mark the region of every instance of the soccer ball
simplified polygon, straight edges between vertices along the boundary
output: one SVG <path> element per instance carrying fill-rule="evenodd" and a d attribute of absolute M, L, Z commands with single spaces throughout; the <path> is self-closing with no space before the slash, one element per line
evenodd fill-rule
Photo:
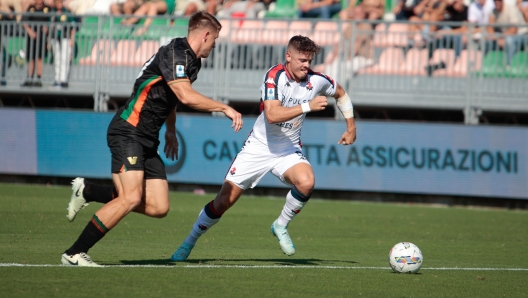
<path fill-rule="evenodd" d="M 423 256 L 421 251 L 415 244 L 408 242 L 400 242 L 393 246 L 393 248 L 389 252 L 389 262 L 390 266 L 395 272 L 400 273 L 417 273 L 420 269 L 423 263 Z"/>

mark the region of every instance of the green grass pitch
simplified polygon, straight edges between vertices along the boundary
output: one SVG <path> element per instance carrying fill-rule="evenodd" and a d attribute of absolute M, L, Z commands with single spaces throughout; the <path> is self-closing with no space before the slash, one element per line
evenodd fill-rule
<path fill-rule="evenodd" d="M 214 195 L 198 195 L 170 192 L 171 210 L 165 219 L 155 219 L 132 213 L 88 252 L 93 260 L 107 266 L 103 268 L 76 268 L 60 266 L 60 256 L 76 239 L 92 215 L 101 205 L 94 202 L 81 211 L 73 223 L 69 223 L 65 216 L 71 190 L 66 187 L 34 185 L 0 184 L 0 297 L 359 297 L 526 297 L 528 293 L 528 212 L 496 209 L 451 208 L 404 204 L 369 203 L 312 199 L 290 225 L 289 230 L 298 252 L 289 258 L 280 251 L 277 241 L 269 232 L 270 224 L 278 215 L 284 202 L 284 198 L 243 196 L 237 204 L 225 214 L 222 220 L 199 240 L 187 263 L 171 263 L 167 260 L 188 233 L 200 210 Z M 396 242 L 409 241 L 419 245 L 424 255 L 424 264 L 419 274 L 412 275 L 392 273 L 388 265 L 388 251 Z"/>

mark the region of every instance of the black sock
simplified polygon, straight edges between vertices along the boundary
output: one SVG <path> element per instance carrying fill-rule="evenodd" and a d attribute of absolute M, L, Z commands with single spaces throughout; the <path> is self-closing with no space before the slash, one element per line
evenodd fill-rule
<path fill-rule="evenodd" d="M 65 253 L 69 255 L 74 255 L 82 252 L 87 253 L 89 249 L 105 236 L 108 230 L 95 214 L 82 232 L 77 240 Z"/>
<path fill-rule="evenodd" d="M 105 204 L 117 197 L 117 191 L 115 187 L 99 185 L 90 182 L 86 180 L 84 181 L 85 186 L 83 192 L 83 196 L 87 202 L 97 202 Z"/>

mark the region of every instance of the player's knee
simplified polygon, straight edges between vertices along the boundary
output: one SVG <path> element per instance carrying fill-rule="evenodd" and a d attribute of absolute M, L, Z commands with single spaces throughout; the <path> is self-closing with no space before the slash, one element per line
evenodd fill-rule
<path fill-rule="evenodd" d="M 314 179 L 315 178 L 311 175 L 307 175 L 300 177 L 295 185 L 295 186 L 302 194 L 306 195 L 310 194 L 313 190 L 315 182 Z"/>
<path fill-rule="evenodd" d="M 166 217 L 169 211 L 169 206 L 160 206 L 154 210 L 151 214 L 152 217 L 158 218 L 162 218 Z"/>
<path fill-rule="evenodd" d="M 124 195 L 118 197 L 122 204 L 126 205 L 130 210 L 134 209 L 142 203 L 142 197 L 141 193 L 131 193 L 129 194 L 122 194 Z"/>

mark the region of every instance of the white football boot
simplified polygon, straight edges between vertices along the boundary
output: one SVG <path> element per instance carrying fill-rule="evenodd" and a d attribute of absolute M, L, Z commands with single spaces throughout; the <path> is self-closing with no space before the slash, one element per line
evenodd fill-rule
<path fill-rule="evenodd" d="M 295 247 L 289 235 L 287 230 L 287 226 L 282 226 L 277 223 L 277 219 L 272 223 L 271 227 L 271 231 L 273 235 L 277 237 L 280 245 L 280 249 L 284 252 L 283 253 L 289 256 L 295 254 Z"/>
<path fill-rule="evenodd" d="M 83 191 L 85 186 L 84 183 L 84 178 L 76 177 L 72 182 L 72 193 L 70 201 L 67 209 L 68 211 L 67 217 L 70 222 L 73 222 L 75 218 L 77 213 L 86 206 L 89 205 L 88 204 L 83 196 Z"/>
<path fill-rule="evenodd" d="M 64 253 L 61 258 L 61 261 L 63 265 L 71 266 L 88 267 L 104 267 L 92 261 L 90 257 L 86 254 L 84 253 L 80 253 L 73 255 L 68 255 Z"/>

